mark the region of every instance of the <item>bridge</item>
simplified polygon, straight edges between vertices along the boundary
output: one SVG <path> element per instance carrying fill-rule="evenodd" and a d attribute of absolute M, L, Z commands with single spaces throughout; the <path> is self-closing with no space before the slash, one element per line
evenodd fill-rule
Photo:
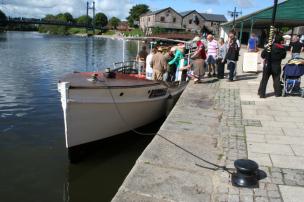
<path fill-rule="evenodd" d="M 96 27 L 91 23 L 81 23 L 71 22 L 67 22 L 56 20 L 48 20 L 44 19 L 28 18 L 21 17 L 15 18 L 9 17 L 5 20 L 0 20 L 0 24 L 27 24 L 46 25 L 53 25 L 71 27 L 87 28 L 92 29 Z M 106 28 L 102 28 L 100 29 L 104 29 Z"/>
<path fill-rule="evenodd" d="M 5 20 L 0 20 L 0 26 L 6 25 L 17 24 L 25 24 L 44 25 L 53 25 L 60 26 L 71 27 L 86 28 L 88 32 L 88 30 L 93 30 L 93 33 L 95 33 L 96 26 L 95 25 L 95 3 L 94 1 L 92 7 L 87 1 L 86 16 L 89 16 L 89 11 L 92 10 L 93 12 L 93 18 L 92 23 L 79 23 L 70 21 L 68 22 L 57 20 L 52 20 L 32 18 L 18 17 L 9 17 Z M 97 29 L 106 30 L 106 28 L 104 27 L 100 27 Z"/>

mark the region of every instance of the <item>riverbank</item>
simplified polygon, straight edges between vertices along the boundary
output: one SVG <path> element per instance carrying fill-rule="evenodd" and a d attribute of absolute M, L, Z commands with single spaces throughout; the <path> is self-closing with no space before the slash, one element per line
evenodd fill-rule
<path fill-rule="evenodd" d="M 258 85 L 261 78 L 261 74 L 242 73 L 241 69 L 242 59 L 238 65 L 239 78 L 234 82 L 206 80 L 204 83 L 195 85 L 190 83 L 171 113 L 160 129 L 159 134 L 208 161 L 234 169 L 233 161 L 242 158 L 249 158 L 257 162 L 262 170 L 266 173 L 267 177 L 259 182 L 259 187 L 254 189 L 238 188 L 231 185 L 230 174 L 221 170 L 212 170 L 213 166 L 187 153 L 173 145 L 159 136 L 156 136 L 140 157 L 112 201 L 232 201 L 288 201 L 297 202 L 303 201 L 304 195 L 304 135 L 304 99 L 294 96 L 277 98 L 268 93 L 266 99 L 260 99 L 257 94 Z M 270 81 L 267 92 L 273 92 L 272 81 Z"/>

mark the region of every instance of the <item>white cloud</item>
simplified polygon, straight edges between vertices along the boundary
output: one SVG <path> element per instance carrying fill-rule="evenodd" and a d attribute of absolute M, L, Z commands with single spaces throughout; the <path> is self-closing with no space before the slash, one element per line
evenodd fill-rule
<path fill-rule="evenodd" d="M 213 13 L 213 9 L 211 8 L 208 9 L 203 12 L 205 13 L 209 13 L 209 14 Z"/>
<path fill-rule="evenodd" d="M 219 4 L 219 0 L 192 0 L 192 2 L 206 4 Z"/>
<path fill-rule="evenodd" d="M 254 0 L 236 0 L 237 5 L 241 8 L 250 8 L 254 6 Z"/>
<path fill-rule="evenodd" d="M 4 12 L 8 15 L 15 17 L 29 17 L 38 18 L 43 17 L 47 14 L 57 14 L 61 12 L 70 12 L 75 17 L 86 14 L 86 4 L 87 0 L 2 0 L 4 4 L 0 5 L 0 9 L 5 11 Z M 128 16 L 129 10 L 133 5 L 131 4 L 129 0 L 95 0 L 96 4 L 96 12 L 103 12 L 109 17 L 115 16 L 124 19 Z M 89 1 L 92 2 L 92 0 Z"/>

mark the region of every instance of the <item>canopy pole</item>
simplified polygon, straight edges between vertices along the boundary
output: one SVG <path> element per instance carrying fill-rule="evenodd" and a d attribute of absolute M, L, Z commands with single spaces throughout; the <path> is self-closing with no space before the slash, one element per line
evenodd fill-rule
<path fill-rule="evenodd" d="M 243 30 L 243 21 L 241 21 L 240 35 L 239 37 L 240 45 L 242 44 L 242 40 Z"/>
<path fill-rule="evenodd" d="M 254 19 L 252 17 L 251 21 L 250 34 L 251 35 L 253 31 Z"/>
<path fill-rule="evenodd" d="M 293 37 L 294 33 L 294 27 L 292 27 L 291 37 Z"/>

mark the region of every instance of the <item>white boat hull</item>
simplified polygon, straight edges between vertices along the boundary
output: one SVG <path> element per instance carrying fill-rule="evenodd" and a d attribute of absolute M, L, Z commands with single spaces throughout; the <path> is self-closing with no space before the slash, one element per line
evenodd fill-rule
<path fill-rule="evenodd" d="M 164 116 L 166 112 L 168 94 L 166 86 L 160 85 L 149 86 L 133 88 L 93 89 L 69 89 L 69 83 L 59 83 L 58 87 L 61 94 L 62 105 L 64 113 L 65 127 L 66 147 L 69 148 L 79 145 L 99 140 L 126 132 L 148 124 Z M 166 93 L 160 96 L 151 97 L 151 90 L 165 90 Z"/>

